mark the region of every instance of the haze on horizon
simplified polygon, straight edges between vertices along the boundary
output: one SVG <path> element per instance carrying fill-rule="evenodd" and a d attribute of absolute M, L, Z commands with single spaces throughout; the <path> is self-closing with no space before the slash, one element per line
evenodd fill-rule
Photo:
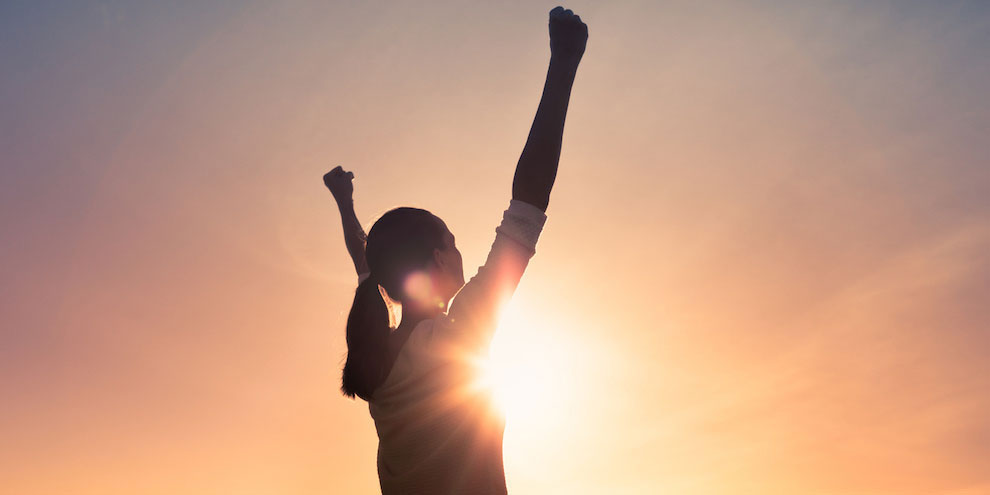
<path fill-rule="evenodd" d="M 533 360 L 511 343 L 533 342 L 555 366 L 525 397 L 534 409 L 510 408 L 505 443 L 506 472 L 510 493 L 839 494 L 980 494 L 990 492 L 990 178 L 987 136 L 990 129 L 990 5 L 980 2 L 659 2 L 619 0 L 568 4 L 590 25 L 590 40 L 571 98 L 559 174 L 541 243 L 497 337 L 506 355 Z M 512 172 L 536 109 L 548 57 L 546 12 L 556 4 L 456 2 L 432 2 L 78 2 L 6 2 L 0 8 L 0 486 L 2 493 L 153 494 L 373 493 L 377 488 L 374 429 L 365 404 L 344 399 L 338 392 L 345 317 L 356 282 L 321 175 L 337 164 L 355 172 L 357 214 L 368 224 L 392 206 L 415 205 L 435 211 L 456 234 L 468 276 L 482 263 L 509 197 Z"/>

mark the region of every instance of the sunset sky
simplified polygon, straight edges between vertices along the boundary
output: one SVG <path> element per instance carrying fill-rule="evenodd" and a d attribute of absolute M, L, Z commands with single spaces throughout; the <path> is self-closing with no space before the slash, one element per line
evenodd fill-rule
<path fill-rule="evenodd" d="M 618 1 L 565 3 L 589 25 L 589 43 L 572 93 L 558 177 L 541 242 L 495 339 L 495 363 L 511 389 L 506 391 L 505 469 L 510 494 L 989 494 L 990 485 L 990 3 L 979 1 Z M 0 492 L 7 494 L 361 494 L 377 492 L 375 430 L 366 405 L 339 394 L 346 316 L 357 280 L 342 241 L 339 217 L 320 176 L 337 164 L 355 173 L 355 209 L 366 226 L 395 205 L 425 207 L 444 219 L 457 238 L 468 278 L 483 261 L 509 197 L 512 174 L 537 106 L 549 56 L 547 14 L 555 2 L 447 2 L 2 2 L 0 9 Z"/>

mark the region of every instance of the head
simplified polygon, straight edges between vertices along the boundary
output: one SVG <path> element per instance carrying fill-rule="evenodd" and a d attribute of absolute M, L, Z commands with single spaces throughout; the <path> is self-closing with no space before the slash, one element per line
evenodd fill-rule
<path fill-rule="evenodd" d="M 347 323 L 346 336 L 348 352 L 343 374 L 342 390 L 346 396 L 357 396 L 367 400 L 384 379 L 387 372 L 388 337 L 391 332 L 388 309 L 379 289 L 380 285 L 389 298 L 402 304 L 404 318 L 420 318 L 437 316 L 445 310 L 450 300 L 464 283 L 462 258 L 455 245 L 455 240 L 443 221 L 426 210 L 404 207 L 391 210 L 378 219 L 369 232 L 366 247 L 366 255 L 371 275 L 358 286 Z"/>

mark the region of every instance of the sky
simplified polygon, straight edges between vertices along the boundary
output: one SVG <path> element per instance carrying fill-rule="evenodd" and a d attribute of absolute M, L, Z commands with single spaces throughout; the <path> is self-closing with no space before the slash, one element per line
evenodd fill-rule
<path fill-rule="evenodd" d="M 572 94 L 558 176 L 540 245 L 495 337 L 493 359 L 516 377 L 506 406 L 505 467 L 510 493 L 631 494 L 990 494 L 990 212 L 990 58 L 990 4 L 978 1 L 788 1 L 697 2 L 616 0 L 567 4 L 589 25 L 590 39 Z M 278 494 L 375 493 L 377 437 L 366 404 L 339 394 L 345 322 L 356 280 L 322 174 L 337 164 L 355 172 L 355 208 L 365 226 L 395 205 L 426 207 L 444 219 L 459 241 L 467 277 L 483 262 L 510 194 L 512 174 L 536 109 L 549 55 L 545 15 L 555 5 L 536 2 L 11 2 L 0 10 L 0 492 L 25 494 Z"/>

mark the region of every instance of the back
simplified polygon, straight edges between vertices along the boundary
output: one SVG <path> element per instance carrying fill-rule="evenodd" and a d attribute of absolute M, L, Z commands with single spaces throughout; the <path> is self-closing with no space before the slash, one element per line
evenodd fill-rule
<path fill-rule="evenodd" d="M 506 493 L 502 458 L 502 440 L 505 423 L 493 407 L 490 391 L 477 385 L 477 356 L 439 336 L 449 321 L 444 318 L 422 321 L 414 328 L 399 354 L 388 378 L 375 392 L 368 405 L 379 435 L 378 470 L 383 494 Z"/>
<path fill-rule="evenodd" d="M 547 217 L 541 210 L 529 204 L 513 200 L 505 213 L 486 263 L 455 297 L 448 314 L 421 322 L 411 331 L 384 383 L 372 395 L 368 405 L 379 435 L 378 470 L 383 494 L 453 493 L 506 494 L 502 455 L 504 420 L 494 406 L 491 391 L 479 384 L 479 364 L 486 358 L 499 311 L 514 291 L 529 260 L 535 252 L 535 244 Z"/>

